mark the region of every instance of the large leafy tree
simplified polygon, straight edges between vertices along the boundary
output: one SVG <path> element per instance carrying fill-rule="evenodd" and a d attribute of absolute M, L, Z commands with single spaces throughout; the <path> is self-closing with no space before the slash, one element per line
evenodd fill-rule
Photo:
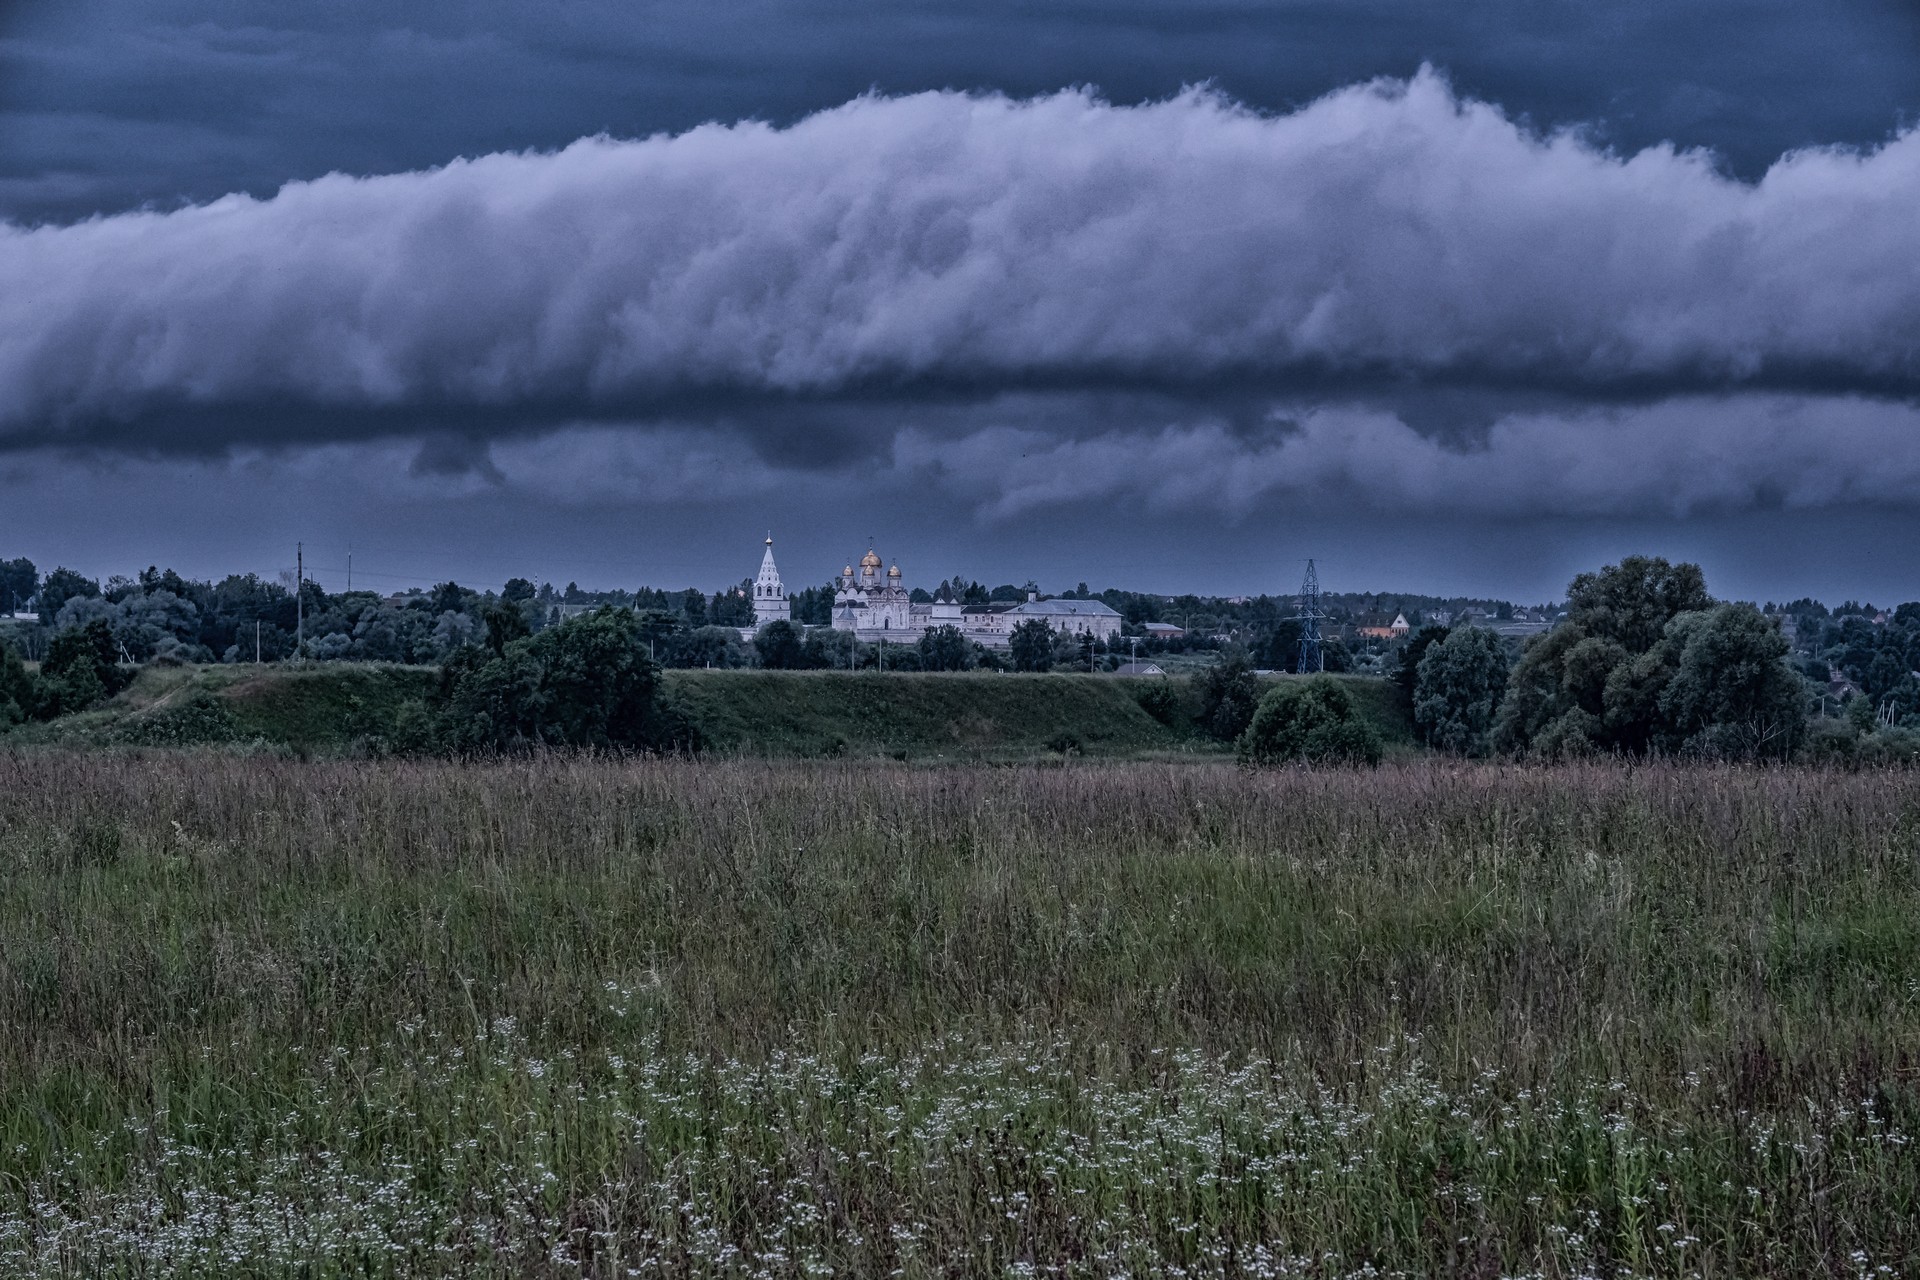
<path fill-rule="evenodd" d="M 782 670 L 797 669 L 806 666 L 806 657 L 800 632 L 790 621 L 775 620 L 759 630 L 754 637 L 753 643 L 762 668 Z"/>
<path fill-rule="evenodd" d="M 1672 565 L 1658 558 L 1632 557 L 1597 573 L 1580 575 L 1570 586 L 1568 621 L 1530 642 L 1512 673 L 1492 737 L 1497 748 L 1547 757 L 1608 750 L 1632 754 L 1682 752 L 1742 756 L 1782 754 L 1801 738 L 1800 682 L 1785 662 L 1788 647 L 1772 621 L 1747 605 L 1714 605 L 1696 565 Z"/>
<path fill-rule="evenodd" d="M 1415 728 L 1427 744 L 1456 755 L 1479 756 L 1488 753 L 1495 715 L 1507 684 L 1509 661 L 1503 642 L 1491 631 L 1483 628 L 1462 627 L 1429 639 L 1417 664 L 1412 699 Z M 1426 628 L 1420 634 L 1425 637 L 1434 628 Z"/>
<path fill-rule="evenodd" d="M 98 617 L 82 627 L 66 630 L 51 641 L 40 674 L 40 712 L 48 716 L 64 715 L 84 709 L 122 689 L 131 676 L 118 666 L 119 646 L 106 619 Z"/>
<path fill-rule="evenodd" d="M 1579 574 L 1568 587 L 1568 619 L 1588 636 L 1608 640 L 1635 654 L 1646 652 L 1662 639 L 1667 625 L 1679 614 L 1709 609 L 1715 603 L 1707 591 L 1701 568 L 1691 563 L 1672 564 L 1660 557 L 1631 556 L 1598 572 Z"/>
<path fill-rule="evenodd" d="M 35 565 L 31 560 L 21 557 L 0 562 L 0 612 L 10 613 L 19 609 L 34 596 L 39 587 L 39 576 Z"/>
<path fill-rule="evenodd" d="M 1232 649 L 1224 653 L 1219 661 L 1195 674 L 1192 682 L 1200 704 L 1195 723 L 1215 737 L 1228 743 L 1238 739 L 1250 723 L 1261 700 L 1259 683 L 1248 655 L 1241 649 Z"/>
<path fill-rule="evenodd" d="M 922 668 L 928 671 L 964 671 L 974 666 L 973 643 L 956 627 L 949 624 L 928 629 L 921 637 L 918 647 Z"/>
<path fill-rule="evenodd" d="M 1659 653 L 1672 669 L 1658 697 L 1667 739 L 1684 750 L 1730 758 L 1785 757 L 1801 742 L 1805 726 L 1805 686 L 1787 665 L 1788 644 L 1772 621 L 1748 604 L 1725 604 L 1708 611 L 1683 614 L 1668 625 Z"/>
<path fill-rule="evenodd" d="M 98 583 L 71 569 L 60 567 L 47 575 L 38 592 L 38 612 L 43 623 L 52 625 L 62 606 L 70 599 L 77 597 L 96 597 L 102 593 Z"/>
<path fill-rule="evenodd" d="M 1015 672 L 1046 672 L 1053 664 L 1054 629 L 1042 619 L 1032 618 L 1015 625 L 1009 637 L 1009 648 Z"/>
<path fill-rule="evenodd" d="M 1430 648 L 1448 638 L 1449 628 L 1428 623 L 1419 628 L 1407 641 L 1400 651 L 1398 666 L 1392 677 L 1406 705 L 1411 708 L 1415 705 L 1419 667 Z"/>
<path fill-rule="evenodd" d="M 455 750 L 493 750 L 529 746 L 614 747 L 634 748 L 660 745 L 665 733 L 658 703 L 658 675 L 631 611 L 607 607 L 529 636 L 508 641 L 497 654 L 476 646 L 459 650 L 442 669 L 444 743 Z"/>

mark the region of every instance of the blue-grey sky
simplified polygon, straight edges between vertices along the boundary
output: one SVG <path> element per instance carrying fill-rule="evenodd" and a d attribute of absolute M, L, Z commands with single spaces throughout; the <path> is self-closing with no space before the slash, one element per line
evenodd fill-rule
<path fill-rule="evenodd" d="M 1291 589 L 1310 554 L 1329 586 L 1554 597 L 1572 572 L 1637 549 L 1700 559 L 1723 595 L 1920 598 L 1920 135 L 1920 6 L 1907 3 L 1224 3 L 615 3 L 278 6 L 243 0 L 0 2 L 0 543 L 0 551 L 104 573 L 169 562 L 193 574 L 281 567 L 295 538 L 370 585 L 525 575 L 610 585 L 717 583 L 750 574 L 769 526 L 790 580 L 819 581 L 875 537 L 919 581 L 945 576 L 1235 592 Z"/>

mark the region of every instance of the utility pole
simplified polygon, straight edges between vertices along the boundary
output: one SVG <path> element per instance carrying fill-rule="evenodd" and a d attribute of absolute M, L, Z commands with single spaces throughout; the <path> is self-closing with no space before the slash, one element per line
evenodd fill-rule
<path fill-rule="evenodd" d="M 349 542 L 347 553 L 346 582 L 346 592 L 352 593 L 352 582 L 351 578 L 352 568 L 352 557 L 351 546 Z"/>
<path fill-rule="evenodd" d="M 303 658 L 303 583 L 304 579 L 303 562 L 303 543 L 296 543 L 296 662 Z"/>
<path fill-rule="evenodd" d="M 256 619 L 256 666 L 261 663 L 262 646 L 261 645 L 261 623 L 259 619 Z"/>

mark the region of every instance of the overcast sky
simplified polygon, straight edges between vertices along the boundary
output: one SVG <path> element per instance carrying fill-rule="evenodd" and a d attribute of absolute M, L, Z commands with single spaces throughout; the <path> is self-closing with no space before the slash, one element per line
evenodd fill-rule
<path fill-rule="evenodd" d="M 1920 132 L 1920 6 L 1904 0 L 1430 4 L 1428 0 L 793 3 L 267 4 L 251 0 L 0 2 L 0 551 L 104 574 L 163 563 L 197 575 L 281 568 L 302 539 L 323 583 L 392 587 L 452 577 L 482 587 L 519 575 L 596 585 L 716 585 L 752 574 L 770 529 L 789 583 L 820 582 L 873 540 L 921 586 L 945 576 L 1221 592 L 1293 591 L 1310 555 L 1327 587 L 1556 598 L 1571 573 L 1637 550 L 1700 560 L 1723 596 L 1920 599 Z"/>

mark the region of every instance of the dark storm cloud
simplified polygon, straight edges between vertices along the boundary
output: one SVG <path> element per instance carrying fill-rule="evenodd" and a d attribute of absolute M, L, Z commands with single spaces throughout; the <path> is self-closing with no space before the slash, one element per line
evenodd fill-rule
<path fill-rule="evenodd" d="M 61 220 L 148 202 L 204 201 L 236 190 L 268 195 L 288 178 L 406 170 L 503 149 L 555 148 L 599 130 L 627 137 L 745 117 L 786 123 L 869 90 L 997 89 L 1019 97 L 1090 83 L 1118 102 L 1159 99 L 1200 81 L 1264 109 L 1287 110 L 1343 85 L 1435 62 L 1468 93 L 1497 102 L 1546 129 L 1576 122 L 1631 150 L 1662 141 L 1713 148 L 1749 177 L 1795 146 L 1879 143 L 1920 104 L 1920 10 L 1908 0 L 1840 0 L 1817 6 L 1785 0 L 1628 0 L 1600 5 L 1561 0 L 1482 0 L 1453 6 L 1413 0 L 925 0 L 882 5 L 846 0 L 648 0 L 577 0 L 541 7 L 487 0 L 270 4 L 260 0 L 13 0 L 0 8 L 0 217 Z"/>
<path fill-rule="evenodd" d="M 751 123 L 635 142 L 587 139 L 554 154 L 499 154 L 418 173 L 293 184 L 273 197 L 0 232 L 0 439 L 169 448 L 172 421 L 195 448 L 223 421 L 239 442 L 285 440 L 272 404 L 315 432 L 411 431 L 472 409 L 472 431 L 512 434 L 588 412 L 672 419 L 726 401 L 819 402 L 930 392 L 1127 388 L 1204 400 L 1224 386 L 1354 397 L 1428 385 L 1536 389 L 1601 398 L 1761 389 L 1915 394 L 1920 383 L 1920 133 L 1863 154 L 1822 150 L 1783 157 L 1754 185 L 1725 177 L 1704 157 L 1657 147 L 1622 159 L 1567 133 L 1542 138 L 1425 76 L 1343 90 L 1286 116 L 1263 116 L 1202 92 L 1131 109 L 1072 92 L 1025 101 L 947 93 L 859 100 L 781 130 Z M 760 414 L 762 433 L 788 431 L 779 413 Z"/>

